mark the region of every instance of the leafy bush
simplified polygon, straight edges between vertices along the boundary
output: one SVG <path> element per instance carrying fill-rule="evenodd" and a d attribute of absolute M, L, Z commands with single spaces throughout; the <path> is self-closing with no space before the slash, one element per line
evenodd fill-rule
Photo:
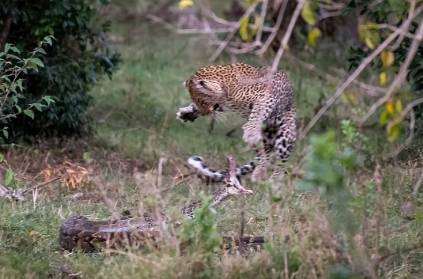
<path fill-rule="evenodd" d="M 327 201 L 332 224 L 335 230 L 342 232 L 348 235 L 354 235 L 357 228 L 354 216 L 348 204 L 351 200 L 351 194 L 347 186 L 347 182 L 350 172 L 356 168 L 357 164 L 357 157 L 352 148 L 348 147 L 340 148 L 335 141 L 335 134 L 333 130 L 321 135 L 313 135 L 310 140 L 311 145 L 311 149 L 306 159 L 305 166 L 305 174 L 303 179 L 299 180 L 296 186 L 297 190 L 304 191 L 308 191 L 318 189 L 323 199 Z"/>
<path fill-rule="evenodd" d="M 20 106 L 21 100 L 25 99 L 24 88 L 25 77 L 32 72 L 37 72 L 45 66 L 39 57 L 40 57 L 46 53 L 43 47 L 52 45 L 52 37 L 47 36 L 39 44 L 25 59 L 24 56 L 18 48 L 10 44 L 5 44 L 4 50 L 0 52 L 0 121 L 3 125 L 1 132 L 3 138 L 7 140 L 9 133 L 7 124 L 9 120 L 18 117 L 21 113 L 34 120 L 34 110 L 41 112 L 55 101 L 49 96 L 43 96 L 36 102 L 27 104 L 23 107 Z"/>
<path fill-rule="evenodd" d="M 185 223 L 182 232 L 182 239 L 191 253 L 196 255 L 199 260 L 198 265 L 199 263 L 197 278 L 209 278 L 213 277 L 214 271 L 213 259 L 215 258 L 215 253 L 220 244 L 221 240 L 217 232 L 216 215 L 215 210 L 210 207 L 210 199 L 203 196 L 202 201 L 202 206 L 194 210 L 194 218 Z"/>
<path fill-rule="evenodd" d="M 46 36 L 53 35 L 56 40 L 54 44 L 46 48 L 46 55 L 40 58 L 40 62 L 45 66 L 37 72 L 29 72 L 23 85 L 25 89 L 24 94 L 25 98 L 19 99 L 18 105 L 23 108 L 38 100 L 43 96 L 51 96 L 56 101 L 42 112 L 34 111 L 34 120 L 24 115 L 19 115 L 15 118 L 10 118 L 1 125 L 8 126 L 12 139 L 18 136 L 39 134 L 50 135 L 62 135 L 81 134 L 89 131 L 89 118 L 86 111 L 91 101 L 88 92 L 92 85 L 105 74 L 111 75 L 118 60 L 117 54 L 111 51 L 104 36 L 109 26 L 105 23 L 98 26 L 94 23 L 96 13 L 97 3 L 87 0 L 64 1 L 58 0 L 46 0 L 36 1 L 13 0 L 0 3 L 0 34 L 6 34 L 6 41 L 14 44 L 20 49 L 24 50 L 33 49 L 39 41 Z M 106 4 L 102 0 L 100 4 Z"/>

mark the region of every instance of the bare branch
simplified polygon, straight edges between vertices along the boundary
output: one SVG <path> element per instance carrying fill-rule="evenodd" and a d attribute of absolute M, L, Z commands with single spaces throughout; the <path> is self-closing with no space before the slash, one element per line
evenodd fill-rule
<path fill-rule="evenodd" d="M 284 0 L 282 4 L 281 5 L 277 19 L 272 32 L 263 45 L 256 53 L 259 55 L 263 55 L 266 52 L 270 45 L 273 41 L 277 34 L 277 32 L 279 29 L 281 25 L 284 15 L 287 6 L 288 0 Z"/>
<path fill-rule="evenodd" d="M 418 29 L 409 49 L 407 56 L 405 60 L 402 64 L 398 73 L 388 89 L 386 94 L 375 103 L 373 104 L 365 115 L 360 122 L 362 124 L 367 121 L 369 117 L 375 113 L 377 109 L 391 98 L 395 92 L 402 84 L 406 78 L 409 66 L 414 58 L 417 52 L 419 45 L 423 38 L 423 18 L 419 24 Z M 399 28 L 403 30 L 407 30 L 409 28 Z"/>
<path fill-rule="evenodd" d="M 356 80 L 363 70 L 384 50 L 388 45 L 394 41 L 396 37 L 400 34 L 401 30 L 408 30 L 412 19 L 414 16 L 403 22 L 398 30 L 388 36 L 371 54 L 366 57 L 356 69 L 337 89 L 334 94 L 327 100 L 325 104 L 311 120 L 307 125 L 301 134 L 300 139 L 304 138 L 311 129 L 323 115 L 334 103 L 343 93 L 346 88 L 355 80 Z M 420 13 L 416 11 L 415 15 Z"/>
<path fill-rule="evenodd" d="M 56 177 L 49 180 L 38 184 L 34 186 L 28 188 L 22 191 L 22 194 L 25 194 L 30 191 L 37 190 L 40 188 L 44 187 L 48 185 L 61 179 L 63 178 L 61 177 Z"/>
<path fill-rule="evenodd" d="M 220 45 L 215 52 L 211 57 L 209 60 L 212 62 L 216 60 L 217 58 L 226 47 L 230 41 L 236 33 L 240 26 L 240 25 L 242 18 L 250 16 L 252 12 L 254 12 L 255 9 L 258 3 L 259 2 L 256 2 L 250 6 L 244 14 L 238 21 L 236 25 L 237 26 L 234 26 L 232 31 L 227 35 L 224 41 L 220 43 Z"/>
<path fill-rule="evenodd" d="M 407 20 L 405 21 L 411 21 L 413 17 L 414 12 L 416 5 L 416 0 L 410 0 L 410 7 Z M 405 36 L 404 32 L 402 32 L 395 43 L 394 44 L 392 48 L 395 49 L 397 49 L 400 45 L 402 41 L 403 41 Z"/>
<path fill-rule="evenodd" d="M 291 36 L 293 30 L 300 14 L 302 7 L 304 6 L 305 0 L 299 0 L 296 8 L 292 16 L 289 24 L 285 34 L 281 42 L 281 44 L 277 52 L 274 60 L 273 61 L 272 68 L 272 72 L 276 72 L 281 58 L 284 52 L 288 47 L 288 42 Z"/>
<path fill-rule="evenodd" d="M 261 10 L 259 27 L 257 31 L 257 33 L 255 41 L 257 45 L 261 44 L 261 42 L 263 30 L 265 19 L 267 12 L 268 0 L 263 0 Z"/>
<path fill-rule="evenodd" d="M 316 74 L 316 75 L 325 79 L 333 83 L 339 83 L 340 79 L 340 77 L 338 77 L 326 72 L 321 69 L 317 68 L 314 64 L 308 63 L 298 58 L 291 55 L 287 55 L 286 58 L 295 64 L 298 64 L 304 68 L 305 69 L 311 71 Z M 375 97 L 379 96 L 386 91 L 386 90 L 380 87 L 367 84 L 358 80 L 354 80 L 353 83 L 362 89 L 365 90 L 367 95 L 371 97 Z"/>

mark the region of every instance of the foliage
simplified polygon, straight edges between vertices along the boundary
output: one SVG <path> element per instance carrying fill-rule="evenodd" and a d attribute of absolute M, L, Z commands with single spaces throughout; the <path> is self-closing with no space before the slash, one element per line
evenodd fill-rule
<path fill-rule="evenodd" d="M 212 277 L 214 271 L 213 266 L 213 259 L 221 241 L 217 231 L 216 218 L 216 211 L 210 207 L 210 199 L 203 196 L 202 199 L 202 204 L 200 208 L 195 209 L 193 219 L 187 221 L 184 225 L 182 232 L 182 241 L 187 244 L 190 251 L 201 258 L 204 257 L 205 265 L 202 269 L 199 277 L 206 278 Z"/>
<path fill-rule="evenodd" d="M 41 112 L 47 108 L 50 104 L 54 104 L 54 100 L 49 96 L 43 96 L 36 102 L 30 103 L 26 103 L 24 107 L 21 107 L 22 100 L 26 99 L 25 90 L 26 77 L 33 72 L 38 72 L 44 65 L 40 58 L 46 54 L 44 47 L 52 45 L 52 37 L 47 35 L 39 44 L 26 58 L 17 47 L 11 44 L 6 43 L 3 51 L 0 52 L 0 123 L 2 123 L 2 137 L 7 140 L 9 133 L 7 124 L 11 119 L 16 118 L 21 114 L 23 114 L 31 119 L 34 119 L 34 110 Z"/>
<path fill-rule="evenodd" d="M 180 237 L 173 237 L 173 226 L 163 226 L 165 241 L 159 241 L 157 249 L 108 251 L 96 254 L 68 253 L 60 252 L 57 237 L 58 229 L 64 218 L 78 214 L 100 219 L 110 218 L 110 214 L 128 209 L 132 213 L 142 212 L 147 198 L 153 196 L 164 206 L 156 209 L 177 215 L 189 197 L 215 185 L 205 185 L 196 178 L 174 179 L 184 171 L 183 162 L 190 154 L 201 154 L 208 158 L 213 166 L 225 166 L 224 154 L 234 154 L 240 163 L 251 158 L 253 154 L 246 152 L 239 129 L 232 138 L 225 136 L 226 132 L 243 124 L 235 117 L 220 121 L 211 135 L 204 131 L 208 123 L 206 118 L 185 126 L 174 119 L 174 108 L 189 102 L 189 95 L 176 85 L 197 68 L 208 63 L 206 43 L 198 39 L 178 35 L 145 23 L 138 25 L 129 20 L 116 34 L 132 39 L 131 44 L 121 43 L 120 48 L 125 58 L 121 69 L 112 80 L 105 79 L 92 90 L 95 101 L 91 114 L 98 120 L 96 140 L 68 140 L 58 144 L 22 145 L 5 155 L 18 180 L 22 179 L 22 172 L 30 162 L 30 171 L 52 166 L 69 158 L 86 163 L 104 183 L 100 189 L 81 191 L 88 200 L 73 199 L 75 194 L 58 182 L 39 190 L 36 197 L 14 204 L 0 199 L 0 273 L 7 278 L 57 278 L 77 276 L 88 278 L 192 278 L 194 269 L 199 266 L 204 270 L 205 258 L 189 249 L 178 251 Z M 399 167 L 387 162 L 380 166 L 383 178 L 382 195 L 377 194 L 376 184 L 372 181 L 374 164 L 361 168 L 352 175 L 347 170 L 347 187 L 354 195 L 353 199 L 362 198 L 358 206 L 368 213 L 367 221 L 362 227 L 365 249 L 364 254 L 354 254 L 341 247 L 333 248 L 333 243 L 339 243 L 339 234 L 335 234 L 327 228 L 328 208 L 325 197 L 319 198 L 318 193 L 300 193 L 293 191 L 292 185 L 302 173 L 296 168 L 303 163 L 304 145 L 301 141 L 286 167 L 287 173 L 261 184 L 247 183 L 255 192 L 242 207 L 240 198 L 232 198 L 217 209 L 217 229 L 221 235 L 239 235 L 239 211 L 245 210 L 245 235 L 263 235 L 268 242 L 263 251 L 242 255 L 213 254 L 213 273 L 215 278 L 372 278 L 367 272 L 370 261 L 378 273 L 373 278 L 422 278 L 421 244 L 422 228 L 416 221 L 402 218 L 399 211 L 402 201 L 409 199 L 419 169 Z M 300 123 L 313 113 L 316 97 L 333 88 L 300 68 L 288 63 L 284 66 L 299 93 L 298 116 Z M 337 132 L 337 153 L 351 146 L 355 149 L 362 145 L 360 130 L 347 121 L 340 125 L 334 114 L 329 114 L 324 123 L 329 127 L 340 127 L 343 133 Z M 374 210 L 378 199 L 382 201 L 384 212 L 378 235 Z M 158 158 L 169 155 L 169 161 L 163 166 L 162 183 L 156 184 Z M 368 134 L 370 144 L 380 144 L 375 131 Z M 103 201 L 106 195 L 112 201 L 110 209 Z M 378 237 L 383 253 L 373 245 Z M 421 212 L 421 189 L 416 200 Z M 271 199 L 276 192 L 281 198 L 276 202 Z M 410 166 L 417 162 L 411 160 L 402 162 Z M 90 163 L 86 162 L 86 152 L 90 153 Z M 336 116 L 349 119 L 349 115 L 341 114 Z M 33 185 L 33 180 L 24 184 Z M 285 258 L 288 264 L 285 270 Z"/>
<path fill-rule="evenodd" d="M 104 74 L 111 75 L 118 60 L 118 56 L 110 50 L 105 35 L 108 28 L 108 24 L 95 25 L 96 10 L 98 6 L 88 0 L 66 1 L 52 1 L 48 0 L 36 1 L 13 0 L 0 3 L 0 16 L 2 24 L 7 20 L 11 20 L 10 30 L 3 30 L 7 35 L 7 42 L 15 44 L 19 49 L 26 50 L 34 48 L 37 42 L 46 36 L 55 36 L 55 43 L 45 48 L 45 55 L 36 59 L 38 70 L 28 74 L 23 85 L 26 89 L 20 93 L 26 96 L 17 100 L 17 105 L 24 109 L 37 101 L 44 96 L 50 96 L 56 101 L 41 112 L 37 108 L 30 113 L 17 115 L 13 118 L 8 118 L 4 125 L 9 127 L 9 133 L 13 139 L 18 136 L 33 134 L 80 134 L 89 131 L 89 118 L 86 112 L 92 98 L 87 94 L 93 84 L 99 80 Z"/>
<path fill-rule="evenodd" d="M 334 131 L 329 131 L 324 134 L 311 136 L 310 141 L 310 151 L 306 159 L 304 170 L 305 170 L 305 175 L 296 185 L 297 190 L 304 191 L 309 191 L 314 189 L 318 189 L 323 198 L 328 202 L 332 225 L 339 231 L 351 236 L 356 232 L 356 221 L 351 209 L 348 205 L 351 199 L 351 194 L 347 187 L 347 183 L 349 174 L 357 165 L 357 161 L 356 156 L 350 147 L 341 148 L 336 144 Z"/>
<path fill-rule="evenodd" d="M 378 25 L 382 24 L 386 24 L 396 25 L 402 22 L 409 8 L 409 2 L 399 0 L 381 1 L 373 5 L 368 1 L 354 1 L 349 2 L 346 9 L 347 14 L 354 12 L 360 14 L 360 22 L 358 28 L 359 37 L 363 44 L 351 48 L 349 60 L 350 68 L 356 68 L 361 60 L 369 54 L 379 42 L 383 40 L 392 33 L 385 30 Z M 410 95 L 422 96 L 423 92 L 423 70 L 421 62 L 423 59 L 423 46 L 421 43 L 418 49 L 416 55 L 410 65 L 407 77 L 410 87 L 403 87 L 397 91 L 393 98 L 387 101 L 381 111 L 379 117 L 380 124 L 386 127 L 387 137 L 391 143 L 397 140 L 402 129 L 401 117 L 402 109 L 402 103 L 410 99 Z M 385 49 L 373 63 L 373 69 L 379 72 L 379 86 L 387 86 L 394 78 L 400 66 L 405 59 L 410 47 L 412 39 L 407 37 L 395 47 Z M 423 106 L 421 105 L 415 108 L 416 118 L 421 120 L 423 116 Z M 412 27 L 408 31 L 412 34 L 417 30 L 417 22 L 412 22 Z M 417 121 L 417 127 L 422 129 L 421 121 Z"/>

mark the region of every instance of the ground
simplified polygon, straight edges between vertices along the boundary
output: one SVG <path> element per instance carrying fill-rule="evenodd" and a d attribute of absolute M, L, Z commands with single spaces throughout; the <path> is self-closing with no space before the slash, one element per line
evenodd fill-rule
<path fill-rule="evenodd" d="M 79 166 L 88 172 L 82 181 L 74 184 L 52 183 L 20 204 L 0 199 L 0 278 L 117 278 L 185 278 L 199 276 L 195 271 L 201 260 L 195 253 L 181 254 L 178 249 L 179 239 L 169 236 L 161 248 L 142 252 L 129 250 L 114 252 L 107 251 L 95 254 L 71 253 L 61 251 L 58 242 L 58 229 L 63 220 L 71 215 L 80 214 L 93 218 L 108 218 L 115 212 L 120 213 L 128 209 L 134 216 L 158 207 L 171 217 L 183 219 L 178 210 L 188 201 L 199 197 L 200 192 L 210 193 L 214 186 L 205 184 L 195 177 L 180 179 L 181 175 L 189 172 L 185 162 L 190 155 L 198 154 L 206 158 L 211 165 L 224 167 L 226 154 L 234 154 L 241 163 L 254 156 L 241 140 L 241 121 L 236 115 L 220 116 L 213 130 L 209 133 L 210 119 L 204 118 L 192 123 L 181 123 L 174 118 L 178 107 L 189 103 L 189 96 L 181 84 L 195 69 L 208 63 L 212 51 L 201 37 L 178 36 L 144 22 L 132 22 L 129 29 L 127 25 L 115 25 L 113 31 L 116 48 L 122 53 L 123 63 L 113 79 L 101 81 L 92 91 L 94 103 L 90 113 L 95 120 L 94 135 L 80 139 L 42 141 L 34 145 L 20 144 L 6 151 L 3 167 L 11 167 L 16 174 L 16 188 L 34 184 L 29 179 L 42 173 L 37 182 L 47 177 L 63 164 L 69 168 Z M 254 190 L 255 194 L 248 198 L 233 198 L 217 210 L 217 230 L 222 234 L 235 236 L 239 233 L 241 212 L 245 212 L 246 234 L 263 235 L 270 241 L 264 251 L 245 257 L 237 255 L 221 255 L 215 259 L 214 276 L 218 278 L 287 278 L 295 273 L 300 278 L 354 278 L 350 270 L 356 267 L 371 269 L 372 261 L 378 260 L 379 272 L 388 278 L 418 278 L 423 275 L 422 230 L 421 216 L 416 213 L 409 218 L 400 212 L 401 206 L 410 199 L 417 171 L 406 166 L 414 162 L 421 163 L 421 158 L 405 160 L 402 168 L 382 161 L 383 189 L 377 188 L 374 183 L 375 174 L 364 167 L 357 172 L 351 187 L 354 196 L 365 196 L 364 201 L 369 203 L 367 221 L 360 229 L 371 249 L 360 249 L 360 239 L 354 239 L 356 249 L 348 251 L 348 244 L 339 246 L 328 218 L 326 205 L 317 192 L 306 193 L 295 191 L 294 183 L 302 174 L 301 166 L 306 152 L 307 139 L 299 143 L 291 159 L 284 167 L 286 175 L 277 175 L 267 182 L 255 184 L 247 180 L 246 187 Z M 282 63 L 296 88 L 300 128 L 304 125 L 306 115 L 312 114 L 311 108 L 332 90 L 333 86 L 304 71 L 296 65 Z M 241 57 L 245 62 L 265 64 L 267 60 L 257 61 L 248 57 Z M 337 126 L 339 122 L 321 124 L 322 131 L 327 126 Z M 157 173 L 159 161 L 163 162 L 163 173 Z M 343 110 L 334 113 L 342 120 Z M 76 198 L 75 193 L 83 193 L 82 198 Z M 227 62 L 228 58 L 221 58 L 220 62 Z"/>

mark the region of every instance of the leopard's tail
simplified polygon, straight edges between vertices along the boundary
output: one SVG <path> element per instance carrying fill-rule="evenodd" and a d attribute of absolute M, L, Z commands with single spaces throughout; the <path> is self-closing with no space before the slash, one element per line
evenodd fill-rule
<path fill-rule="evenodd" d="M 227 174 L 227 170 L 214 170 L 210 168 L 204 163 L 204 159 L 200 156 L 195 155 L 188 158 L 188 164 L 197 170 L 198 174 L 205 177 L 210 179 L 213 182 L 222 182 Z M 236 173 L 237 177 L 243 176 L 253 172 L 256 167 L 255 163 L 252 161 L 243 165 L 237 166 Z"/>

